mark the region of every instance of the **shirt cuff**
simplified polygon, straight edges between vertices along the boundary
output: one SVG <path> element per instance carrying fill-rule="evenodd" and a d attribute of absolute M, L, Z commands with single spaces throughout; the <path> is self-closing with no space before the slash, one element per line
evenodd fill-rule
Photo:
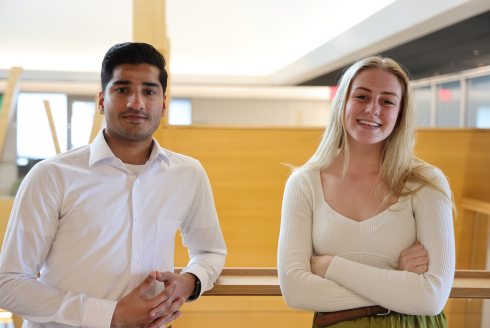
<path fill-rule="evenodd" d="M 181 272 L 181 274 L 186 273 L 191 273 L 193 274 L 200 280 L 201 284 L 201 288 L 199 296 L 195 299 L 190 300 L 188 299 L 187 298 L 186 303 L 190 303 L 195 301 L 202 295 L 205 290 L 206 292 L 207 280 L 207 275 L 206 270 L 200 267 L 196 266 L 197 267 L 184 268 Z M 213 287 L 209 288 L 210 289 Z"/>
<path fill-rule="evenodd" d="M 82 328 L 109 328 L 111 325 L 112 318 L 115 308 L 117 304 L 117 301 L 113 301 L 90 297 L 88 297 L 85 306 L 82 318 Z"/>

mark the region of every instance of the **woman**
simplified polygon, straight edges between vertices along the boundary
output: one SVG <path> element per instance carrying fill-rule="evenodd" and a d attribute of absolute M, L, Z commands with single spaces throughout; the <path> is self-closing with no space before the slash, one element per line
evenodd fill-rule
<path fill-rule="evenodd" d="M 322 140 L 315 154 L 303 167 L 296 169 L 287 182 L 284 197 L 278 255 L 278 270 L 281 289 L 287 304 L 292 308 L 315 311 L 314 326 L 351 327 L 447 327 L 445 316 L 442 310 L 450 294 L 455 268 L 455 251 L 452 218 L 452 196 L 447 180 L 440 170 L 413 156 L 415 142 L 413 98 L 407 75 L 394 60 L 376 56 L 360 60 L 347 70 L 339 83 L 339 89 L 333 102 L 330 119 Z"/>

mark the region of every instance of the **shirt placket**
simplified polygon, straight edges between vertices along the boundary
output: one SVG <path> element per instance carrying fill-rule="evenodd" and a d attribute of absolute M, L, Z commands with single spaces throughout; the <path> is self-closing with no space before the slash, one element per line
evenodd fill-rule
<path fill-rule="evenodd" d="M 143 231 L 145 219 L 140 199 L 141 195 L 140 187 L 139 189 L 141 179 L 136 179 L 136 177 L 128 175 L 129 179 L 133 179 L 132 196 L 132 242 L 131 265 L 130 283 L 127 289 L 132 290 L 140 284 L 140 276 L 143 272 L 143 256 L 145 255 L 143 251 Z"/>

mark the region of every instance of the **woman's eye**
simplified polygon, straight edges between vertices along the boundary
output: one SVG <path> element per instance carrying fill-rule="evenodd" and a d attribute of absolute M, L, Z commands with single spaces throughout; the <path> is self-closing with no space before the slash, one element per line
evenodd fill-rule
<path fill-rule="evenodd" d="M 367 99 L 367 96 L 363 95 L 357 95 L 356 98 L 361 99 Z"/>
<path fill-rule="evenodd" d="M 384 102 L 385 104 L 394 105 L 394 103 L 393 102 L 389 100 L 385 100 Z"/>

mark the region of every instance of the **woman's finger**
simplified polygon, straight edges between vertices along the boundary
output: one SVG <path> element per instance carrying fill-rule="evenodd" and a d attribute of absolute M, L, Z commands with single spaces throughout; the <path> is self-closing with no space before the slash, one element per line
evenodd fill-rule
<path fill-rule="evenodd" d="M 415 267 L 422 265 L 427 265 L 429 263 L 429 259 L 426 257 L 419 257 L 421 258 L 414 259 L 412 262 L 412 266 Z"/>
<path fill-rule="evenodd" d="M 416 259 L 422 257 L 427 257 L 428 253 L 425 249 L 419 249 L 414 251 L 410 253 L 409 252 L 409 257 L 413 258 L 411 259 Z"/>

